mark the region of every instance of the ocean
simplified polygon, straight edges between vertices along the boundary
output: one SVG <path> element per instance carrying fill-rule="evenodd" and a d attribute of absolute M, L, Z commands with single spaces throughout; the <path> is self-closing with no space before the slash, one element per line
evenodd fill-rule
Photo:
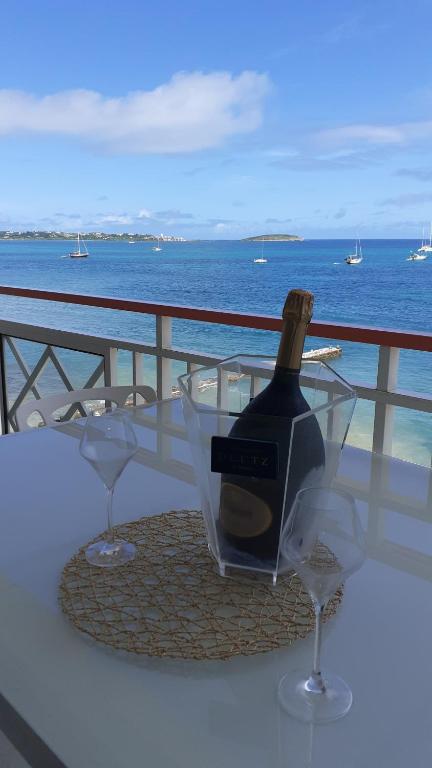
<path fill-rule="evenodd" d="M 307 288 L 315 294 L 314 319 L 400 329 L 432 332 L 432 255 L 424 262 L 407 262 L 407 255 L 419 245 L 415 240 L 362 240 L 364 261 L 355 267 L 344 264 L 345 255 L 353 252 L 353 240 L 307 240 L 303 242 L 284 242 L 200 241 L 184 243 L 162 243 L 162 252 L 152 252 L 153 243 L 102 241 L 88 242 L 90 258 L 78 260 L 63 258 L 71 248 L 71 241 L 0 241 L 0 284 L 147 300 L 245 312 L 279 315 L 287 293 L 293 287 Z M 0 296 L 0 318 L 52 326 L 67 330 L 154 343 L 154 323 L 152 318 L 128 313 Z M 272 354 L 277 350 L 278 334 L 267 332 L 181 321 L 173 321 L 173 346 L 227 356 L 242 352 Z M 396 408 L 393 453 L 398 457 L 430 465 L 432 448 L 432 415 Z M 377 349 L 368 345 L 337 342 L 342 348 L 342 356 L 329 363 L 352 383 L 375 384 Z M 432 357 L 430 353 L 401 351 L 399 388 L 431 395 L 432 390 Z M 373 409 L 369 403 L 358 401 L 348 441 L 371 448 Z M 127 355 L 121 362 L 123 382 L 130 378 L 130 360 Z M 308 338 L 306 349 L 327 345 L 327 340 Z M 19 377 L 10 364 L 12 389 L 19 385 Z M 254 259 L 263 255 L 267 263 L 254 263 Z M 31 359 L 35 352 L 28 347 L 26 353 Z M 179 365 L 175 373 L 184 372 Z"/>

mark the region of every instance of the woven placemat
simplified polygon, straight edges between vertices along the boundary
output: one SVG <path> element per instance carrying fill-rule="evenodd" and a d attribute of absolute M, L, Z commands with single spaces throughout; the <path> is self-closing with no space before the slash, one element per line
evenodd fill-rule
<path fill-rule="evenodd" d="M 314 614 L 310 599 L 297 576 L 291 574 L 279 577 L 276 587 L 254 575 L 240 575 L 236 570 L 234 578 L 222 578 L 208 549 L 202 515 L 198 511 L 182 510 L 146 518 L 116 527 L 116 535 L 134 543 L 138 549 L 137 558 L 126 564 L 112 569 L 95 567 L 88 564 L 84 554 L 88 544 L 82 547 L 66 565 L 62 573 L 59 598 L 62 609 L 77 629 L 98 641 L 118 650 L 155 657 L 204 660 L 219 660 L 241 655 L 251 655 L 289 645 L 297 639 L 306 636 L 314 627 Z M 328 603 L 324 619 L 335 613 L 342 598 L 341 588 Z"/>

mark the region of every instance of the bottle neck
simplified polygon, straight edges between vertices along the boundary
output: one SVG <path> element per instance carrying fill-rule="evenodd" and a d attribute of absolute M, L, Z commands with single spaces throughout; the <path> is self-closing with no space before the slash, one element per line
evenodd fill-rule
<path fill-rule="evenodd" d="M 298 382 L 300 374 L 300 369 L 295 369 L 283 367 L 276 364 L 273 377 L 284 381 L 288 380 L 293 379 L 293 381 Z"/>
<path fill-rule="evenodd" d="M 277 358 L 276 366 L 280 369 L 287 369 L 292 372 L 298 372 L 300 369 L 305 340 L 306 332 L 308 323 L 293 317 L 286 317 L 284 321 Z"/>

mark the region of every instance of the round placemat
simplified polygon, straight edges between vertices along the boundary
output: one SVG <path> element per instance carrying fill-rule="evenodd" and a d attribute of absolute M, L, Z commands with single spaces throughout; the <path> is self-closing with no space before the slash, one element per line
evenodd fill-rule
<path fill-rule="evenodd" d="M 241 655 L 251 655 L 289 645 L 297 639 L 306 636 L 314 627 L 314 613 L 310 599 L 297 576 L 290 574 L 279 577 L 275 588 L 265 579 L 235 571 L 233 579 L 219 576 L 217 565 L 209 552 L 201 512 L 181 510 L 141 519 L 115 528 L 116 535 L 134 543 L 138 550 L 136 558 L 125 565 L 113 568 L 100 568 L 89 565 L 85 557 L 86 543 L 64 567 L 61 578 L 59 600 L 63 611 L 77 629 L 102 643 L 118 650 L 155 657 L 204 660 L 219 660 Z M 324 619 L 335 613 L 342 598 L 341 588 L 328 603 Z"/>

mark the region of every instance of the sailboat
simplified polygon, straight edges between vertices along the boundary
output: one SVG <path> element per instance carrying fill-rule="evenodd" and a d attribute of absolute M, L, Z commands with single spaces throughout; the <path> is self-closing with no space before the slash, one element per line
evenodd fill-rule
<path fill-rule="evenodd" d="M 361 245 L 360 240 L 356 240 L 356 247 L 355 254 L 351 254 L 349 255 L 345 258 L 345 262 L 350 265 L 353 265 L 361 263 L 363 259 Z"/>
<path fill-rule="evenodd" d="M 70 258 L 87 258 L 89 254 L 85 242 L 81 237 L 79 232 L 78 234 L 77 239 L 77 250 L 73 251 L 68 254 Z M 83 247 L 81 250 L 81 243 Z"/>
<path fill-rule="evenodd" d="M 159 245 L 160 239 L 158 236 L 157 241 L 157 246 L 152 247 L 152 251 L 153 251 L 157 252 L 162 250 L 162 249 Z"/>
<path fill-rule="evenodd" d="M 425 242 L 424 233 L 423 234 L 422 241 L 422 245 L 418 248 L 417 253 L 418 254 L 424 253 L 428 253 L 432 252 L 432 221 L 430 225 L 430 229 L 429 244 Z"/>
<path fill-rule="evenodd" d="M 425 260 L 428 256 L 430 251 L 432 251 L 432 224 L 431 222 L 430 243 L 429 245 L 425 242 L 424 229 L 422 235 L 422 243 L 420 247 L 416 251 L 412 251 L 409 255 L 406 260 L 409 261 L 421 261 Z"/>
<path fill-rule="evenodd" d="M 255 264 L 256 263 L 267 263 L 267 259 L 264 257 L 263 250 L 263 245 L 262 243 L 261 253 L 261 257 L 256 258 L 253 260 Z"/>

